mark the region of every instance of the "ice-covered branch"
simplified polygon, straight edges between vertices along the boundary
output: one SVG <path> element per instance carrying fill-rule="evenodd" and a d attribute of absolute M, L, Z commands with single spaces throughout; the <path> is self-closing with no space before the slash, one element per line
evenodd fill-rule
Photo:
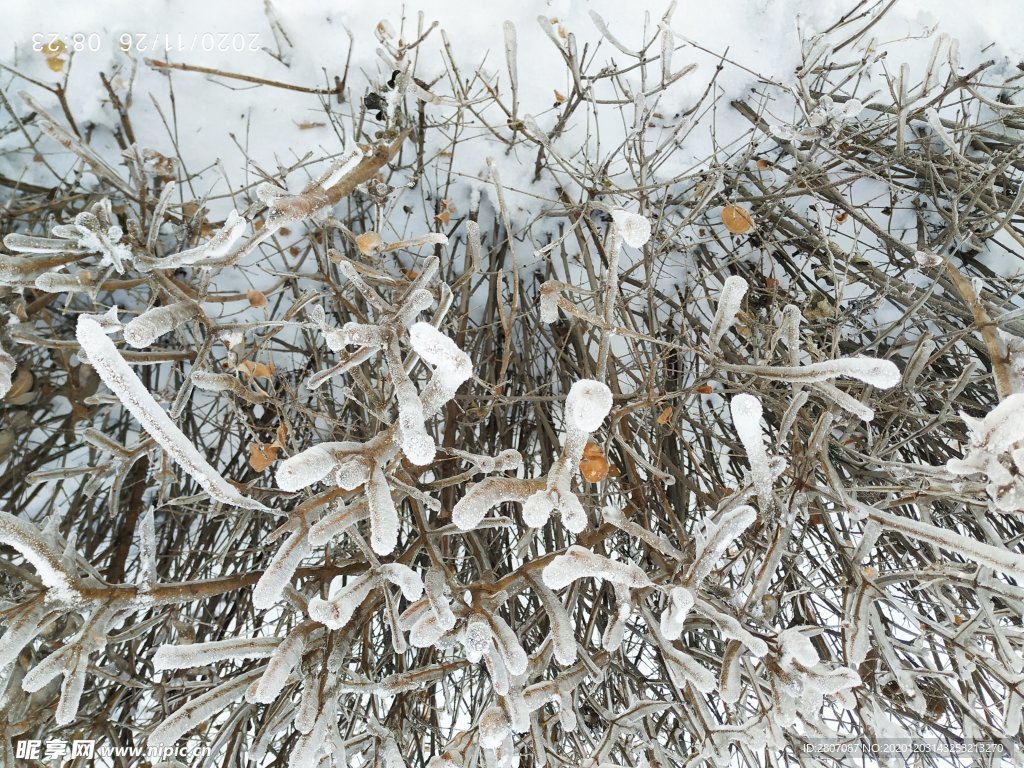
<path fill-rule="evenodd" d="M 171 420 L 138 378 L 96 321 L 83 316 L 78 321 L 77 338 L 90 363 L 104 382 L 160 446 L 215 500 L 234 506 L 252 509 L 264 509 L 263 505 L 244 496 L 211 466 L 194 445 Z"/>

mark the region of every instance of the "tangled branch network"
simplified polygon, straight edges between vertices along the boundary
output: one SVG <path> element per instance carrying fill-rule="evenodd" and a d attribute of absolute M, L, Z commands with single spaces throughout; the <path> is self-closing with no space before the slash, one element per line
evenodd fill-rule
<path fill-rule="evenodd" d="M 1024 241 L 1024 141 L 1019 70 L 1001 60 L 962 66 L 957 41 L 935 33 L 926 66 L 890 71 L 871 29 L 892 3 L 867 3 L 804 41 L 796 74 L 757 75 L 720 56 L 695 69 L 704 48 L 675 31 L 671 7 L 658 23 L 620 32 L 592 13 L 586 46 L 570 22 L 541 17 L 537 35 L 564 67 L 555 100 L 534 111 L 521 71 L 523 28 L 506 22 L 502 66 L 466 63 L 456 40 L 420 19 L 376 26 L 377 63 L 326 88 L 295 88 L 266 76 L 245 82 L 321 111 L 318 140 L 290 165 L 246 156 L 244 185 L 217 165 L 202 171 L 136 123 L 162 101 L 133 99 L 129 65 L 180 91 L 246 78 L 240 73 L 123 58 L 103 80 L 105 122 L 76 121 L 72 77 L 51 88 L 31 79 L 17 104 L 4 99 L 0 348 L 0 764 L 14 766 L 21 741 L 73 736 L 152 747 L 150 765 L 175 768 L 180 744 L 207 748 L 198 766 L 503 768 L 509 766 L 816 765 L 847 758 L 809 753 L 810 744 L 985 743 L 1014 754 L 1021 743 L 1024 695 L 1024 335 L 1020 295 Z M 742 98 L 724 99 L 729 71 L 748 78 Z"/>

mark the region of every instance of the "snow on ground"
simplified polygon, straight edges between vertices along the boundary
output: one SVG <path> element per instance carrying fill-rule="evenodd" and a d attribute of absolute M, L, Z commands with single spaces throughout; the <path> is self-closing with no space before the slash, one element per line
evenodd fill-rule
<path fill-rule="evenodd" d="M 437 21 L 430 43 L 419 47 L 415 73 L 426 82 L 446 71 L 440 29 L 464 78 L 482 67 L 507 95 L 503 21 L 513 22 L 518 40 L 519 114 L 535 116 L 540 127 L 547 129 L 557 120 L 556 94 L 569 92 L 569 74 L 537 19 L 540 15 L 552 21 L 556 34 L 575 34 L 578 49 L 605 61 L 620 53 L 602 37 L 589 13 L 597 12 L 623 46 L 635 47 L 656 28 L 670 5 L 650 0 L 623 3 L 610 0 L 470 3 L 458 0 L 428 3 L 326 1 L 276 2 L 269 16 L 261 2 L 99 2 L 17 3 L 5 9 L 3 63 L 29 77 L 55 85 L 68 73 L 52 71 L 34 46 L 59 34 L 72 49 L 78 32 L 86 49 L 74 54 L 67 91 L 69 109 L 79 123 L 96 125 L 93 142 L 111 149 L 108 129 L 116 119 L 97 73 L 119 71 L 122 82 L 134 78 L 133 121 L 142 143 L 167 155 L 177 149 L 188 161 L 197 194 L 224 195 L 230 186 L 258 181 L 257 168 L 272 174 L 313 152 L 314 158 L 339 154 L 343 144 L 315 95 L 178 72 L 169 79 L 143 64 L 144 57 L 160 58 L 313 88 L 331 87 L 345 73 L 354 100 L 362 97 L 369 83 L 382 84 L 390 78 L 390 68 L 378 55 L 380 34 L 410 40 Z M 741 97 L 762 76 L 788 86 L 800 58 L 800 41 L 826 30 L 855 5 L 849 0 L 742 0 L 731 3 L 678 2 L 668 25 L 676 36 L 675 69 L 694 62 L 698 68 L 672 86 L 659 108 L 668 116 L 700 98 L 721 56 L 727 61 L 717 83 L 727 98 Z M 1013 0 L 985 0 L 966 15 L 959 0 L 900 0 L 872 29 L 876 50 L 885 50 L 884 68 L 893 73 L 906 61 L 919 74 L 926 64 L 935 31 L 947 31 L 959 40 L 961 61 L 967 69 L 986 58 L 1007 56 L 1010 67 L 1024 57 L 1019 25 L 1024 13 Z M 502 183 L 521 192 L 513 204 L 528 206 L 534 194 L 532 156 L 500 159 Z M 456 174 L 469 179 L 486 177 L 485 158 L 503 149 L 480 133 L 480 152 L 460 153 Z M 722 109 L 715 117 L 719 145 L 748 128 L 741 119 Z M 25 88 L 56 112 L 56 100 L 5 70 L 0 81 L 10 96 Z M 26 180 L 43 179 L 45 172 L 22 157 L 0 159 L 0 167 L 7 176 L 27 170 Z M 694 131 L 688 159 L 698 162 L 711 153 L 711 131 Z M 560 146 L 578 147 L 590 126 L 574 125 Z M 611 118 L 599 127 L 607 147 L 624 128 Z M 133 52 L 129 58 L 118 48 L 130 36 Z M 208 47 L 243 48 L 247 50 L 207 51 Z M 435 91 L 450 96 L 442 81 Z"/>

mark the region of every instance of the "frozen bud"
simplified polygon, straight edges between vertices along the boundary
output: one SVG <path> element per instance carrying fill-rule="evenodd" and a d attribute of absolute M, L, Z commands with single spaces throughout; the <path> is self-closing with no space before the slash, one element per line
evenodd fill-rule
<path fill-rule="evenodd" d="M 534 528 L 538 528 L 542 527 L 547 523 L 554 508 L 549 491 L 538 491 L 527 499 L 523 506 L 523 518 L 527 525 Z"/>
<path fill-rule="evenodd" d="M 474 614 L 468 621 L 463 634 L 463 643 L 466 649 L 466 658 L 472 662 L 479 662 L 483 655 L 489 648 L 492 638 L 492 631 L 489 623 L 484 615 Z"/>
<path fill-rule="evenodd" d="M 651 236 L 651 226 L 649 221 L 643 216 L 620 209 L 612 209 L 611 215 L 617 229 L 624 242 L 631 247 L 639 248 L 648 242 Z"/>
<path fill-rule="evenodd" d="M 571 388 L 566 400 L 566 413 L 567 421 L 575 428 L 588 433 L 596 431 L 610 411 L 612 404 L 612 394 L 609 388 L 604 384 L 594 380 L 585 379 L 575 382 Z"/>
<path fill-rule="evenodd" d="M 479 723 L 479 735 L 480 745 L 486 749 L 497 749 L 511 733 L 511 727 L 507 716 L 498 706 L 491 706 L 481 715 Z"/>

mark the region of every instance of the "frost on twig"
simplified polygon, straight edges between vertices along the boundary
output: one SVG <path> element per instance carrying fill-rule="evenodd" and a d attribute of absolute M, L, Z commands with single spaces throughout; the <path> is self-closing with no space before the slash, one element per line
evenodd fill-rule
<path fill-rule="evenodd" d="M 96 321 L 83 316 L 78 321 L 77 337 L 92 366 L 100 377 L 159 445 L 214 499 L 233 506 L 262 510 L 263 505 L 244 496 L 210 465 L 193 444 L 177 427 L 149 393 Z"/>
<path fill-rule="evenodd" d="M 722 337 L 733 323 L 740 308 L 742 300 L 748 288 L 747 282 L 741 277 L 733 275 L 725 280 L 719 300 L 717 309 L 709 331 L 709 345 L 712 350 L 716 350 Z"/>

